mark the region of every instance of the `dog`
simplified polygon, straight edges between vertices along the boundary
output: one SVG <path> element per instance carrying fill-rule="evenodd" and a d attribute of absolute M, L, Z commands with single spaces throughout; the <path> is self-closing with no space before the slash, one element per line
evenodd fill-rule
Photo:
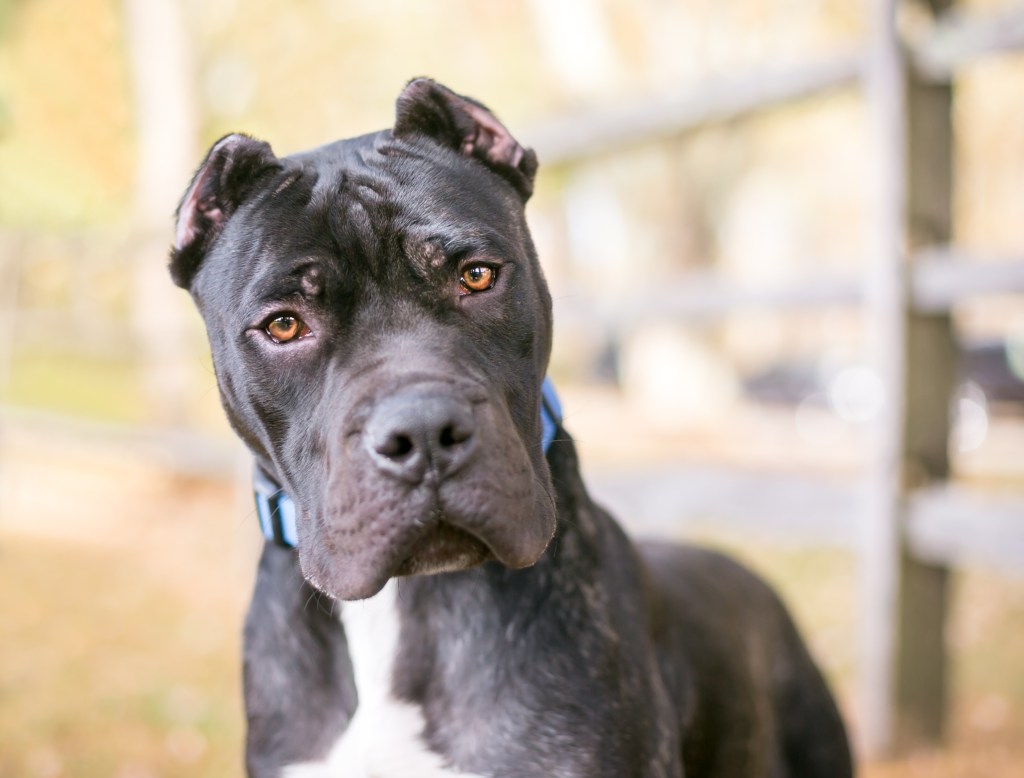
<path fill-rule="evenodd" d="M 833 699 L 785 609 L 766 584 L 725 556 L 685 545 L 636 545 L 588 495 L 545 372 L 551 347 L 552 304 L 524 216 L 538 161 L 484 105 L 428 79 L 415 79 L 400 92 L 393 128 L 278 159 L 267 143 L 235 133 L 213 145 L 180 202 L 170 268 L 173 281 L 190 292 L 205 322 L 223 407 L 235 431 L 254 455 L 258 512 L 267 537 L 244 630 L 244 687 L 247 718 L 246 763 L 250 777 L 442 778 L 441 776 L 645 778 L 844 778 L 853 772 L 845 730 Z"/>

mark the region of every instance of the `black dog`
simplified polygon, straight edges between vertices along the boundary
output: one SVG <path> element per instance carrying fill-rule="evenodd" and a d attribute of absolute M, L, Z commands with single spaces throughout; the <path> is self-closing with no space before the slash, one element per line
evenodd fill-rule
<path fill-rule="evenodd" d="M 778 599 L 760 580 L 722 556 L 693 548 L 657 545 L 636 548 L 584 490 L 572 441 L 561 428 L 545 454 L 541 425 L 558 426 L 557 411 L 540 392 L 551 347 L 551 302 L 523 216 L 538 163 L 484 106 L 428 80 L 415 80 L 400 94 L 394 128 L 279 159 L 267 144 L 235 134 L 212 147 L 180 204 L 171 270 L 175 283 L 190 290 L 206 322 L 223 404 L 234 428 L 255 455 L 261 516 L 268 537 L 245 630 L 245 688 L 248 719 L 247 762 L 250 776 L 580 776 L 844 777 L 853 774 L 844 728 L 828 690 Z"/>

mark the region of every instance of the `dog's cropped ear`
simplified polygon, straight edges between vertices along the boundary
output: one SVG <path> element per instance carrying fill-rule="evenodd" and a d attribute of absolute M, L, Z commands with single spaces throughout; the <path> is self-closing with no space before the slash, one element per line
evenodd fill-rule
<path fill-rule="evenodd" d="M 419 134 L 427 136 L 467 156 L 475 157 L 513 184 L 525 201 L 531 195 L 537 166 L 536 155 L 531 149 L 523 148 L 491 111 L 477 101 L 459 95 L 430 79 L 420 78 L 409 82 L 397 100 L 395 125 L 392 132 L 395 137 L 404 138 Z"/>
<path fill-rule="evenodd" d="M 260 175 L 281 165 L 268 144 L 240 134 L 232 134 L 222 138 L 212 146 L 185 193 L 178 207 L 174 247 L 171 252 L 170 271 L 173 281 L 182 288 L 188 288 L 203 258 L 229 218 L 250 193 Z"/>

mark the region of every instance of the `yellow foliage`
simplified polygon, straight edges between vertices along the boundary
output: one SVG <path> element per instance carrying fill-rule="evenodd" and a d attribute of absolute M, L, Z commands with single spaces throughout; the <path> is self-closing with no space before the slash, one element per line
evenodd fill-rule
<path fill-rule="evenodd" d="M 113 0 L 38 0 L 14 6 L 0 56 L 0 89 L 7 119 L 0 136 L 0 224 L 66 227 L 110 218 L 122 212 L 130 195 L 133 165 L 128 79 L 123 53 L 119 4 Z"/>

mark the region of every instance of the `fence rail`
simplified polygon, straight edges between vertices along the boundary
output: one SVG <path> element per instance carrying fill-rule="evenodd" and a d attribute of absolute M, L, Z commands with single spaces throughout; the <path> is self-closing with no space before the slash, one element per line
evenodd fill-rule
<path fill-rule="evenodd" d="M 836 274 L 807 277 L 785 284 L 746 287 L 708 275 L 690 278 L 672 285 L 632 291 L 625 298 L 606 303 L 568 299 L 555 301 L 562 315 L 585 321 L 610 331 L 621 331 L 647 321 L 675 318 L 684 321 L 706 321 L 757 309 L 801 309 L 840 305 L 862 305 L 865 300 L 864 280 L 852 274 Z M 920 252 L 909 264 L 909 282 L 910 307 L 920 313 L 944 312 L 961 302 L 987 295 L 1024 293 L 1024 259 L 971 256 L 953 249 L 939 248 Z"/>
<path fill-rule="evenodd" d="M 731 120 L 838 89 L 856 85 L 862 69 L 862 55 L 847 54 L 808 65 L 792 66 L 721 79 L 695 87 L 595 109 L 585 113 L 553 119 L 526 130 L 522 135 L 525 142 L 536 150 L 544 166 L 567 164 L 641 144 L 671 138 L 707 125 Z"/>
<path fill-rule="evenodd" d="M 690 87 L 548 120 L 522 132 L 524 140 L 534 148 L 545 166 L 567 164 L 622 150 L 632 146 L 675 137 L 711 124 L 729 121 L 847 87 L 856 87 L 863 82 L 870 55 L 865 51 L 854 51 L 817 61 L 721 78 Z M 996 54 L 1024 48 L 1024 9 L 1014 8 L 995 15 L 983 17 L 957 15 L 938 22 L 929 37 L 911 46 L 908 55 L 916 72 L 931 81 L 946 81 L 959 69 Z"/>

